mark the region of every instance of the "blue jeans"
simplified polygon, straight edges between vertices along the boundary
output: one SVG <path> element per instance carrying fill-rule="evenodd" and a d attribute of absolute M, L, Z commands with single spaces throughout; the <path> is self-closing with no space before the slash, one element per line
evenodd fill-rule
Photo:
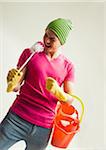
<path fill-rule="evenodd" d="M 12 145 L 21 140 L 24 140 L 26 144 L 26 146 L 25 150 L 45 150 L 47 146 L 50 137 L 51 131 L 51 129 L 45 128 L 38 126 L 32 124 L 26 121 L 17 115 L 11 112 L 8 112 L 6 116 L 3 120 L 0 125 L 0 150 L 8 150 Z"/>

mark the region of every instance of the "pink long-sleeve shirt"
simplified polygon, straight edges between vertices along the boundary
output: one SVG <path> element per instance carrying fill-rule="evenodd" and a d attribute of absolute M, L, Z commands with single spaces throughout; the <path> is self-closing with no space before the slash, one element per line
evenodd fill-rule
<path fill-rule="evenodd" d="M 51 128 L 52 126 L 54 116 L 55 112 L 55 108 L 57 103 L 57 100 L 54 95 L 53 95 L 47 91 L 45 86 L 46 84 L 46 79 L 47 77 L 51 77 L 55 79 L 58 83 L 60 87 L 65 80 L 73 81 L 74 79 L 74 69 L 73 65 L 65 56 L 61 54 L 57 57 L 52 60 L 48 60 L 48 59 L 44 51 L 41 52 L 36 52 L 36 53 L 31 59 L 28 63 L 26 67 L 27 67 L 27 69 L 24 83 L 21 87 L 20 91 L 10 109 L 12 111 L 24 119 L 33 124 L 47 128 Z M 20 67 L 30 55 L 31 54 L 30 49 L 25 49 L 22 53 L 19 59 L 18 64 L 17 66 Z"/>

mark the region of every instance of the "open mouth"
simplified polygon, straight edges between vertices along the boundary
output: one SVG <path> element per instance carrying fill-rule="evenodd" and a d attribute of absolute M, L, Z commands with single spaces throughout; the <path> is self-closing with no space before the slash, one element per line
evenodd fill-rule
<path fill-rule="evenodd" d="M 45 44 L 45 47 L 50 48 L 51 48 L 51 45 L 49 45 Z"/>

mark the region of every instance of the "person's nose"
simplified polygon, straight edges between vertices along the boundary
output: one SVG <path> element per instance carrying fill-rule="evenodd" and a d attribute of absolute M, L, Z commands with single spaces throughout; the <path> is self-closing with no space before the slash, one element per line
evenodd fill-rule
<path fill-rule="evenodd" d="M 50 44 L 50 39 L 48 37 L 46 40 L 47 44 Z"/>

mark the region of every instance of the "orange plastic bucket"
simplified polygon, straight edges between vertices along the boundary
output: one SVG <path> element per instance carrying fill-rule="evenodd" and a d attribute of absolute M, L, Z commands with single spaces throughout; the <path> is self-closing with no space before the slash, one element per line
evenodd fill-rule
<path fill-rule="evenodd" d="M 54 120 L 54 128 L 52 136 L 51 144 L 54 146 L 61 148 L 67 148 L 67 147 L 73 138 L 74 136 L 79 130 L 80 121 L 81 121 L 84 109 L 84 106 L 83 109 L 82 114 L 79 120 L 78 112 L 75 108 L 74 106 L 70 105 L 67 103 L 62 103 L 58 109 L 57 112 L 56 116 Z"/>

